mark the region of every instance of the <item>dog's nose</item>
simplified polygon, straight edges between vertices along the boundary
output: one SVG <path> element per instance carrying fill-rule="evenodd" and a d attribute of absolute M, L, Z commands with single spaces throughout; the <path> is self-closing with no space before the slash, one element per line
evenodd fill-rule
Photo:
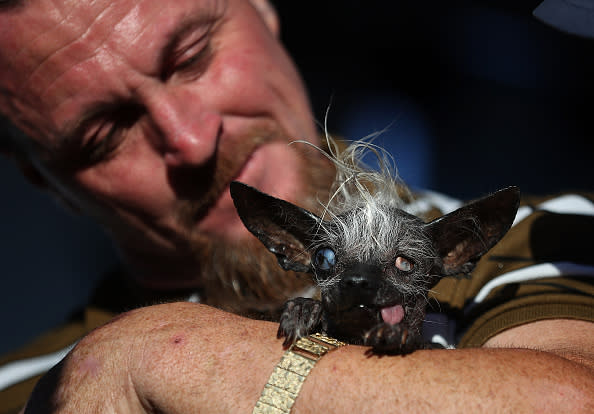
<path fill-rule="evenodd" d="M 358 263 L 347 268 L 343 274 L 337 287 L 336 294 L 333 300 L 343 308 L 349 308 L 356 305 L 369 305 L 375 303 L 378 293 L 381 289 L 382 283 L 382 272 L 378 265 L 363 263 Z"/>
<path fill-rule="evenodd" d="M 371 288 L 370 287 L 370 282 L 367 277 L 366 277 L 359 275 L 352 275 L 347 277 L 346 277 L 344 281 L 346 285 L 352 288 L 367 289 Z"/>
<path fill-rule="evenodd" d="M 367 275 L 363 275 L 359 273 L 355 273 L 347 275 L 343 278 L 343 286 L 348 289 L 354 290 L 365 291 L 376 291 L 379 287 L 379 281 L 377 277 Z"/>

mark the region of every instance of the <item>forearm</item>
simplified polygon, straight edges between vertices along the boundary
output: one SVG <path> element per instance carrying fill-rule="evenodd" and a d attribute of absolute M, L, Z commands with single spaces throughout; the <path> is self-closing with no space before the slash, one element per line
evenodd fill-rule
<path fill-rule="evenodd" d="M 584 406 L 593 402 L 594 376 L 587 368 L 551 354 L 523 349 L 484 349 L 419 351 L 404 357 L 379 357 L 366 355 L 366 348 L 351 346 L 334 351 L 323 357 L 306 380 L 294 407 L 294 412 L 403 412 L 510 412 L 591 412 Z M 172 372 L 167 382 L 180 381 L 179 396 L 167 401 L 172 405 L 184 399 L 192 410 L 208 407 L 205 412 L 250 412 L 270 374 L 283 353 L 279 341 L 275 339 L 276 324 L 251 321 L 226 314 L 224 320 L 203 329 L 200 348 L 207 353 L 197 352 L 184 356 L 183 351 L 175 350 L 165 342 L 155 348 L 155 355 L 148 360 L 155 360 L 166 352 L 171 352 L 172 360 L 164 360 L 164 367 L 174 366 L 180 357 L 185 363 L 185 372 Z M 151 377 L 149 372 L 158 373 L 162 369 L 140 369 L 138 374 L 151 387 L 159 380 L 160 376 Z M 191 399 L 198 394 L 208 398 Z M 169 395 L 159 389 L 155 394 Z M 198 382 L 201 391 L 195 392 Z"/>
<path fill-rule="evenodd" d="M 173 304 L 136 311 L 90 335 L 65 362 L 62 376 L 46 379 L 46 384 L 36 391 L 40 402 L 49 397 L 63 403 L 63 412 L 81 406 L 92 407 L 88 399 L 94 398 L 124 411 L 197 412 L 250 412 L 275 365 L 283 353 L 280 343 L 275 337 L 276 324 L 253 321 L 205 307 L 188 304 Z M 306 380 L 294 407 L 294 413 L 326 410 L 332 412 L 459 412 L 537 411 L 578 412 L 593 401 L 594 380 L 592 372 L 583 366 L 544 352 L 506 349 L 475 349 L 451 351 L 419 351 L 404 357 L 365 356 L 365 348 L 350 346 L 335 351 L 323 357 Z M 53 380 L 61 386 L 49 387 Z"/>
<path fill-rule="evenodd" d="M 328 355 L 317 366 L 305 383 L 300 396 L 295 405 L 295 413 L 308 412 L 312 409 L 342 412 L 401 412 L 417 413 L 437 412 L 444 413 L 477 412 L 591 412 L 593 399 L 594 379 L 592 372 L 585 368 L 556 356 L 536 351 L 504 349 L 483 349 L 418 351 L 405 357 L 367 357 L 357 347 L 349 347 Z"/>

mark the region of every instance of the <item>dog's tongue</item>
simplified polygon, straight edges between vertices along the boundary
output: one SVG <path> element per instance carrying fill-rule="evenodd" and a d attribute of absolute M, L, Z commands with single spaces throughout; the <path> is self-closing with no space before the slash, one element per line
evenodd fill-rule
<path fill-rule="evenodd" d="M 401 322 L 404 317 L 404 310 L 402 305 L 393 305 L 395 306 L 386 307 L 381 309 L 381 315 L 384 322 L 391 325 L 394 325 Z"/>

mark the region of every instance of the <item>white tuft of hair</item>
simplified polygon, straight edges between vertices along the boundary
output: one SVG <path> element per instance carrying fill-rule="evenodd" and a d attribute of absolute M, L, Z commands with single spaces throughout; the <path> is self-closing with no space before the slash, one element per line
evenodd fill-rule
<path fill-rule="evenodd" d="M 372 214 L 374 205 L 381 205 L 394 208 L 403 208 L 412 198 L 411 192 L 399 176 L 393 156 L 383 148 L 373 143 L 374 139 L 383 133 L 383 131 L 376 132 L 356 141 L 352 141 L 343 149 L 326 131 L 325 135 L 327 151 L 307 141 L 298 140 L 292 143 L 303 143 L 315 148 L 328 158 L 334 165 L 336 169 L 336 177 L 330 191 L 331 196 L 324 208 L 323 219 L 327 213 L 334 216 L 359 207 L 363 205 L 369 206 L 369 213 Z M 378 168 L 374 169 L 368 166 L 363 160 L 370 153 L 377 161 Z"/>
<path fill-rule="evenodd" d="M 391 257 L 394 250 L 406 252 L 411 259 L 436 256 L 426 235 L 419 229 L 417 217 L 405 214 L 395 214 L 395 209 L 404 209 L 412 199 L 410 191 L 398 175 L 393 157 L 384 149 L 372 142 L 380 132 L 352 142 L 343 149 L 326 133 L 327 150 L 317 148 L 336 166 L 336 177 L 331 189 L 331 197 L 323 209 L 322 220 L 318 229 L 318 243 L 338 247 L 350 259 L 365 262 L 373 258 Z M 368 154 L 374 155 L 379 168 L 373 169 L 364 163 L 363 158 Z M 325 283 L 332 284 L 332 279 L 324 282 L 318 281 L 323 289 Z M 410 287 L 417 290 L 414 282 Z M 308 145 L 314 145 L 301 140 Z"/>

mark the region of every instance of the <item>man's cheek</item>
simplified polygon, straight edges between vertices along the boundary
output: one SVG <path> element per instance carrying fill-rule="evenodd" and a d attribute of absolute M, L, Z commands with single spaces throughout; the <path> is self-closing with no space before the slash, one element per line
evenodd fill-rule
<path fill-rule="evenodd" d="M 175 197 L 174 193 L 168 183 L 164 166 L 158 163 L 151 163 L 141 160 L 129 161 L 121 160 L 108 165 L 91 168 L 77 175 L 77 180 L 80 187 L 99 203 L 103 203 L 109 206 L 118 207 L 137 212 L 150 216 L 163 215 Z"/>

